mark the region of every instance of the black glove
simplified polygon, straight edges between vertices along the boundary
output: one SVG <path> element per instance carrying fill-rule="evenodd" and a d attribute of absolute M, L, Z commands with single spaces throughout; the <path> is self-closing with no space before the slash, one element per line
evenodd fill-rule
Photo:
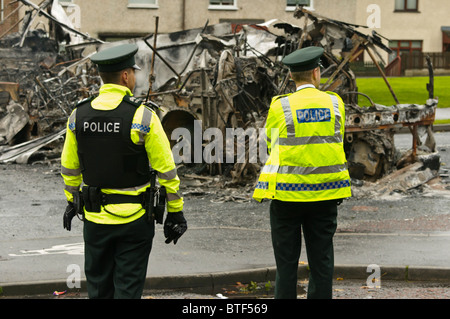
<path fill-rule="evenodd" d="M 71 222 L 76 213 L 74 205 L 72 202 L 68 202 L 65 212 L 63 216 L 63 227 L 69 231 L 71 230 Z"/>
<path fill-rule="evenodd" d="M 169 244 L 173 240 L 174 244 L 176 244 L 179 238 L 186 232 L 187 228 L 187 223 L 182 211 L 174 213 L 169 212 L 164 223 L 164 234 L 166 238 L 165 244 Z"/>

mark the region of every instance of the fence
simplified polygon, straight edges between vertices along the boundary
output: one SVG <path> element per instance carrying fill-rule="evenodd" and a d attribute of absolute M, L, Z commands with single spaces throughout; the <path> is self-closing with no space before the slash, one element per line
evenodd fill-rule
<path fill-rule="evenodd" d="M 450 52 L 433 52 L 429 53 L 423 52 L 415 52 L 411 53 L 402 53 L 386 66 L 381 61 L 380 64 L 381 68 L 387 76 L 396 76 L 405 75 L 405 70 L 412 69 L 427 69 L 427 64 L 426 57 L 429 56 L 434 69 L 445 69 L 450 70 Z M 375 64 L 371 61 L 355 61 L 350 64 L 352 71 L 358 76 L 379 76 L 380 74 Z"/>
<path fill-rule="evenodd" d="M 401 53 L 402 69 L 403 71 L 407 69 L 422 69 L 427 68 L 427 64 L 426 57 L 429 56 L 431 60 L 434 69 L 450 69 L 450 52 L 433 52 L 429 53 L 421 52 L 413 52 L 411 53 Z"/>
<path fill-rule="evenodd" d="M 354 72 L 356 76 L 379 76 L 380 74 L 379 70 L 378 69 L 375 64 L 371 61 L 356 61 L 350 63 L 350 67 L 353 72 Z M 379 63 L 380 67 L 384 72 L 385 65 L 384 67 L 383 63 Z"/>

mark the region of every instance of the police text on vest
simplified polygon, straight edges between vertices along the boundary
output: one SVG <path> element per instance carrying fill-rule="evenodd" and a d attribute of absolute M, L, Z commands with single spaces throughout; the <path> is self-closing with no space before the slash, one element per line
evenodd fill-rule
<path fill-rule="evenodd" d="M 81 119 L 81 126 L 82 134 L 86 135 L 105 136 L 117 136 L 121 134 L 122 128 L 122 124 L 123 120 L 121 118 L 111 117 L 89 117 Z"/>
<path fill-rule="evenodd" d="M 89 132 L 105 133 L 103 132 L 110 133 L 119 133 L 120 131 L 120 123 L 106 122 L 102 123 L 98 122 L 84 122 L 83 127 L 84 132 L 91 131 Z"/>
<path fill-rule="evenodd" d="M 298 123 L 304 123 L 325 122 L 329 122 L 331 119 L 331 113 L 330 109 L 326 108 L 311 108 L 309 109 L 300 109 L 296 111 Z"/>

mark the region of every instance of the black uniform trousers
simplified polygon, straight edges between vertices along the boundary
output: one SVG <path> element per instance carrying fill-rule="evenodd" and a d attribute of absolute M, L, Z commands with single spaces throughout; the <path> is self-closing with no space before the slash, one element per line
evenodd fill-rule
<path fill-rule="evenodd" d="M 93 299 L 98 298 L 137 299 L 141 298 L 145 282 L 149 256 L 152 246 L 155 229 L 154 223 L 149 223 L 145 213 L 142 217 L 130 223 L 115 225 L 98 224 L 85 220 L 84 225 L 85 257 L 85 273 L 87 281 L 88 296 Z"/>
<path fill-rule="evenodd" d="M 270 216 L 272 240 L 277 269 L 275 287 L 275 299 L 293 299 L 297 297 L 297 279 L 298 265 L 301 251 L 302 233 L 305 240 L 306 251 L 310 273 L 307 294 L 307 298 L 314 299 L 332 299 L 332 282 L 334 266 L 333 237 L 337 227 L 337 200 L 313 202 L 286 202 L 273 199 L 270 206 Z"/>

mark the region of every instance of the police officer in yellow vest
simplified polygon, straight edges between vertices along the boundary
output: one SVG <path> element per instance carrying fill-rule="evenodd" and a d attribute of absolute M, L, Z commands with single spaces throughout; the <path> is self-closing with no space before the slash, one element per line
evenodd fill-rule
<path fill-rule="evenodd" d="M 154 235 L 155 219 L 146 212 L 146 203 L 150 201 L 148 194 L 151 186 L 151 172 L 157 172 L 159 183 L 167 191 L 167 215 L 164 225 L 165 243 L 176 242 L 187 229 L 187 224 L 183 214 L 183 199 L 178 193 L 180 181 L 178 177 L 169 142 L 156 113 L 133 96 L 136 78 L 134 73 L 140 69 L 135 63 L 135 55 L 139 48 L 133 44 L 125 44 L 102 50 L 91 57 L 92 62 L 97 64 L 103 83 L 98 96 L 80 101 L 68 119 L 66 137 L 61 159 L 61 172 L 65 185 L 64 191 L 68 201 L 68 206 L 64 215 L 64 228 L 70 231 L 76 205 L 79 210 L 80 197 L 79 192 L 82 188 L 85 252 L 85 270 L 89 298 L 141 298 L 145 281 L 149 256 Z"/>
<path fill-rule="evenodd" d="M 333 238 L 337 225 L 337 206 L 343 199 L 351 196 L 350 180 L 343 145 L 345 114 L 344 103 L 338 95 L 332 92 L 323 92 L 317 89 L 320 82 L 320 59 L 324 50 L 319 47 L 307 47 L 296 51 L 285 57 L 282 62 L 289 67 L 293 79 L 298 90 L 294 93 L 273 97 L 266 121 L 266 132 L 269 157 L 262 170 L 253 195 L 255 200 L 271 199 L 270 213 L 272 240 L 277 269 L 275 291 L 275 298 L 297 298 L 297 272 L 300 255 L 302 230 L 305 243 L 310 273 L 307 298 L 332 298 L 332 278 L 334 269 Z"/>

